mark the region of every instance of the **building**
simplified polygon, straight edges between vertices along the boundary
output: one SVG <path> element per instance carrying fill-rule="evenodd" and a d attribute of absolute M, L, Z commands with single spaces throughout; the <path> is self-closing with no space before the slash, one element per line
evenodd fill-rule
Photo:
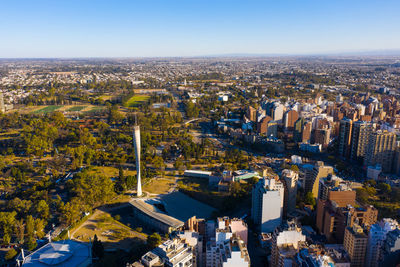
<path fill-rule="evenodd" d="M 378 164 L 382 167 L 383 172 L 392 172 L 392 165 L 397 145 L 396 144 L 396 134 L 391 132 L 378 130 L 378 132 L 372 133 L 370 138 L 368 147 L 364 161 L 364 166 L 372 166 Z"/>
<path fill-rule="evenodd" d="M 65 266 L 71 266 L 82 267 L 91 266 L 92 264 L 91 245 L 89 244 L 76 241 L 72 240 L 61 240 L 63 241 L 50 242 L 33 252 L 29 255 L 25 257 L 23 255 L 22 263 L 18 262 L 24 267 L 28 267 Z"/>
<path fill-rule="evenodd" d="M 249 106 L 246 112 L 246 116 L 250 121 L 255 122 L 257 121 L 257 110 L 254 108 L 250 106 Z"/>
<path fill-rule="evenodd" d="M 305 177 L 304 184 L 305 192 L 312 192 L 314 197 L 317 198 L 319 194 L 319 182 L 320 178 L 322 178 L 326 177 L 330 174 L 333 174 L 333 168 L 330 166 L 324 166 L 324 164 L 322 161 L 318 161 L 314 166 L 312 170 L 310 172 L 309 170 L 305 173 Z"/>
<path fill-rule="evenodd" d="M 293 110 L 290 110 L 286 112 L 284 116 L 284 127 L 286 131 L 293 131 L 294 129 L 295 122 L 297 121 L 299 116 L 297 111 Z"/>
<path fill-rule="evenodd" d="M 355 161 L 362 162 L 365 156 L 367 147 L 369 142 L 369 138 L 372 132 L 373 128 L 371 123 L 361 121 L 357 121 L 353 123 L 352 131 L 351 144 L 350 158 Z"/>
<path fill-rule="evenodd" d="M 320 144 L 325 148 L 329 145 L 330 141 L 330 137 L 331 131 L 330 129 L 316 129 L 314 132 L 314 143 L 319 144 Z"/>
<path fill-rule="evenodd" d="M 193 254 L 192 247 L 179 238 L 174 238 L 174 239 L 166 241 L 153 250 L 152 252 L 160 257 L 164 261 L 164 266 L 169 267 L 179 267 L 183 266 L 188 267 L 196 266 L 193 263 Z"/>
<path fill-rule="evenodd" d="M 134 127 L 133 139 L 135 154 L 136 161 L 137 181 L 137 195 L 139 198 L 142 194 L 141 181 L 141 177 L 140 158 L 141 151 L 140 132 L 140 126 L 136 125 Z"/>
<path fill-rule="evenodd" d="M 257 124 L 257 131 L 259 134 L 268 135 L 268 125 L 271 120 L 272 122 L 272 118 L 270 116 L 266 116 L 261 119 L 260 120 Z"/>
<path fill-rule="evenodd" d="M 312 130 L 312 122 L 310 121 L 308 121 L 303 118 L 299 118 L 294 124 L 294 127 L 293 140 L 298 143 L 310 143 Z"/>
<path fill-rule="evenodd" d="M 274 178 L 263 178 L 253 187 L 252 192 L 252 219 L 254 223 L 258 226 L 261 232 L 273 232 L 281 223 L 283 211 L 284 195 L 284 186 L 278 179 Z"/>
<path fill-rule="evenodd" d="M 381 258 L 380 265 L 378 265 L 382 267 L 395 266 L 400 263 L 400 230 L 397 228 L 387 233 L 386 238 L 381 249 L 381 254 L 380 252 Z"/>
<path fill-rule="evenodd" d="M 149 251 L 141 257 L 141 261 L 140 262 L 136 262 L 126 267 L 143 267 L 141 266 L 150 267 L 162 267 L 164 266 L 164 262 L 163 261 L 159 256 L 155 254 L 151 251 Z"/>
<path fill-rule="evenodd" d="M 295 266 L 296 256 L 299 251 L 305 246 L 306 236 L 302 234 L 301 228 L 293 221 L 289 221 L 284 223 L 280 228 L 276 229 L 272 235 L 271 247 L 271 251 L 270 266 L 278 267 L 289 266 Z"/>
<path fill-rule="evenodd" d="M 338 150 L 338 154 L 343 157 L 348 158 L 350 154 L 351 143 L 352 125 L 352 120 L 351 120 L 347 118 L 343 118 L 340 122 L 339 127 L 339 136 L 338 141 L 339 139 Z"/>
<path fill-rule="evenodd" d="M 328 200 L 333 201 L 340 207 L 345 207 L 348 205 L 356 206 L 356 191 L 353 191 L 348 183 L 342 179 L 334 175 L 330 174 L 325 178 L 320 178 L 319 191 L 318 200 Z"/>
<path fill-rule="evenodd" d="M 297 172 L 288 169 L 284 169 L 282 172 L 282 179 L 285 187 L 284 198 L 284 214 L 288 214 L 294 212 L 296 207 L 297 188 L 298 178 L 299 177 Z"/>
<path fill-rule="evenodd" d="M 229 219 L 227 216 L 222 218 L 218 218 L 214 234 L 207 243 L 206 248 L 206 267 L 235 266 L 241 266 L 246 267 L 250 266 L 250 259 L 248 253 L 246 244 L 247 240 L 247 227 L 241 219 Z M 245 238 L 245 242 L 241 237 Z"/>
<path fill-rule="evenodd" d="M 316 226 L 320 233 L 325 235 L 328 242 L 335 243 L 339 243 L 343 242 L 344 235 L 346 227 L 351 227 L 356 223 L 368 228 L 377 221 L 378 211 L 373 206 L 355 207 L 356 203 L 356 192 L 351 190 L 347 184 L 339 184 L 336 187 L 337 182 L 333 181 L 324 178 L 320 186 L 326 188 L 321 190 L 322 191 L 317 201 L 317 207 Z"/>
<path fill-rule="evenodd" d="M 361 226 L 354 224 L 353 227 L 347 227 L 345 231 L 344 240 L 343 244 L 345 249 L 349 255 L 352 267 L 364 267 L 365 261 L 366 252 L 368 240 L 368 236 L 364 232 Z"/>
<path fill-rule="evenodd" d="M 191 177 L 200 178 L 209 179 L 212 174 L 213 173 L 209 171 L 193 170 L 185 170 L 184 172 L 184 176 Z"/>
<path fill-rule="evenodd" d="M 329 267 L 333 266 L 338 267 L 351 267 L 349 257 L 346 251 L 344 250 L 342 245 L 335 244 L 333 245 L 326 245 L 322 247 L 315 245 L 310 245 L 309 247 L 301 249 L 297 255 L 296 260 L 296 266 L 307 267 Z"/>
<path fill-rule="evenodd" d="M 367 178 L 369 179 L 378 180 L 379 176 L 380 175 L 382 171 L 382 167 L 378 164 L 375 166 L 368 166 L 367 169 Z"/>
<path fill-rule="evenodd" d="M 168 215 L 161 212 L 155 207 L 153 205 L 149 204 L 142 200 L 138 199 L 130 200 L 130 203 L 133 209 L 133 213 L 135 218 L 141 221 L 146 224 L 146 226 L 154 230 L 165 233 L 169 233 L 178 229 L 184 226 L 183 222 Z"/>
<path fill-rule="evenodd" d="M 379 267 L 378 262 L 383 258 L 381 255 L 383 244 L 386 239 L 387 233 L 398 228 L 399 226 L 396 220 L 386 218 L 381 221 L 377 223 L 372 225 L 369 231 L 368 236 L 368 241 L 366 259 L 366 267 Z"/>
<path fill-rule="evenodd" d="M 204 235 L 203 235 L 198 232 L 192 231 L 186 231 L 188 230 L 181 232 L 178 233 L 179 240 L 180 239 L 191 247 L 193 252 L 193 261 L 192 259 L 193 266 L 204 266 L 205 260 L 205 253 L 203 253 L 204 244 Z"/>

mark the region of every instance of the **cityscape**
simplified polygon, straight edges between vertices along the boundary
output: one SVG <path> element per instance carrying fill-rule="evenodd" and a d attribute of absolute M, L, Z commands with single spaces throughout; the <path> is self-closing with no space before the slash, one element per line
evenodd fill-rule
<path fill-rule="evenodd" d="M 282 267 L 379 267 L 400 266 L 400 45 L 397 16 L 400 6 L 396 2 L 383 4 L 369 0 L 364 3 L 290 3 L 259 3 L 259 11 L 251 3 L 181 3 L 156 1 L 157 5 L 119 0 L 118 4 L 100 0 L 95 7 L 88 3 L 38 1 L 37 7 L 28 3 L 21 9 L 12 3 L 6 4 L 5 20 L 14 15 L 47 14 L 56 23 L 50 26 L 44 16 L 25 23 L 23 19 L 5 31 L 6 40 L 0 44 L 0 266 L 38 267 L 44 266 L 203 267 L 277 266 Z M 268 15 L 274 18 L 283 14 L 282 7 L 298 20 L 299 25 L 277 25 L 269 36 L 276 39 L 275 43 L 250 34 L 257 30 L 263 35 L 262 25 L 270 26 Z M 346 13 L 362 8 L 364 13 L 353 15 L 365 24 L 347 24 L 339 19 L 327 23 L 323 16 L 328 9 L 336 15 L 345 8 L 342 19 L 347 22 Z M 327 37 L 317 30 L 327 29 L 336 38 L 342 38 L 350 27 L 354 32 L 354 40 L 349 37 L 347 46 L 330 40 L 329 45 L 318 40 Z M 295 7 L 307 14 L 315 14 L 315 25 L 293 13 Z M 313 28 L 315 43 L 308 39 L 309 29 L 302 29 L 302 38 L 294 32 L 301 26 Z M 227 10 L 245 22 L 221 23 L 227 16 Z M 279 38 L 289 33 L 298 39 L 289 46 Z M 224 37 L 237 26 L 236 40 Z M 155 41 L 153 33 L 162 39 L 143 47 L 142 41 Z M 367 28 L 375 22 L 385 29 Z M 73 44 L 62 36 L 76 36 Z M 243 25 L 251 28 L 240 37 Z M 133 9 L 137 17 L 124 16 Z M 110 36 L 118 36 L 118 44 L 112 41 Z M 104 22 L 98 14 L 108 14 Z M 99 36 L 105 40 L 93 45 Z M 381 37 L 385 43 L 373 42 Z M 367 14 L 378 14 L 371 20 Z M 385 34 L 396 37 L 384 39 Z"/>

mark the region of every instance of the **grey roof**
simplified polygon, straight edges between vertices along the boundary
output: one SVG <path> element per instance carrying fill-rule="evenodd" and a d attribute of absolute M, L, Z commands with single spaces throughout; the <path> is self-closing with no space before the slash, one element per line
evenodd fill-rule
<path fill-rule="evenodd" d="M 61 266 L 65 267 L 82 266 L 88 266 L 91 262 L 91 248 L 89 244 L 76 241 L 72 240 L 62 240 L 64 241 L 52 242 L 47 244 L 25 257 L 22 265 L 23 267 L 40 266 Z"/>
<path fill-rule="evenodd" d="M 142 200 L 133 200 L 129 202 L 131 203 L 130 204 L 147 215 L 169 226 L 174 228 L 178 228 L 184 225 L 185 224 L 181 221 L 163 213 L 159 212 L 153 205 L 146 203 Z"/>

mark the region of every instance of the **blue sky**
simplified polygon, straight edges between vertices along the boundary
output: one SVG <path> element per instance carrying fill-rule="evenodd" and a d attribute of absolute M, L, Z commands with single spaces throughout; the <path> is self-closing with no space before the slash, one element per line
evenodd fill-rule
<path fill-rule="evenodd" d="M 400 0 L 395 0 L 267 0 L 263 1 L 187 0 L 143 0 L 139 1 L 107 0 L 0 0 L 0 57 L 138 57 L 173 56 L 196 56 L 239 53 L 262 54 L 304 54 L 375 50 L 400 49 Z"/>

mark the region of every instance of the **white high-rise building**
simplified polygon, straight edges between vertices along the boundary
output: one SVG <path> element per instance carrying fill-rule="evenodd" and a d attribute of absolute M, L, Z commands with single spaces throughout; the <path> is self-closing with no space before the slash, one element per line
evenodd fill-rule
<path fill-rule="evenodd" d="M 302 234 L 301 228 L 293 221 L 288 221 L 280 228 L 276 229 L 272 236 L 270 266 L 275 266 L 279 267 L 288 266 L 294 266 L 294 259 L 296 255 L 299 251 L 302 245 L 304 245 L 306 240 L 306 236 Z"/>
<path fill-rule="evenodd" d="M 215 237 L 213 237 L 207 242 L 206 249 L 206 266 L 209 267 L 246 267 L 250 266 L 250 258 L 247 249 L 246 242 L 242 238 L 247 239 L 247 227 L 241 219 L 230 219 L 227 217 L 222 218 L 218 218 L 215 233 Z"/>
<path fill-rule="evenodd" d="M 284 187 L 282 183 L 276 178 L 263 178 L 255 185 L 252 191 L 252 218 L 254 223 L 259 226 L 261 232 L 269 233 L 274 231 L 281 223 L 283 210 L 284 198 Z"/>
<path fill-rule="evenodd" d="M 190 267 L 194 266 L 193 263 L 193 252 L 192 247 L 179 238 L 174 239 L 166 241 L 153 250 L 152 252 L 160 257 L 164 262 L 164 266 L 175 267 L 182 267 L 180 266 Z"/>
<path fill-rule="evenodd" d="M 142 194 L 141 181 L 140 160 L 141 147 L 140 140 L 140 127 L 137 125 L 134 126 L 133 140 L 135 152 L 136 160 L 137 180 L 137 195 L 139 198 Z"/>
<path fill-rule="evenodd" d="M 365 263 L 367 267 L 373 267 L 378 266 L 378 262 L 383 259 L 381 253 L 383 244 L 386 239 L 387 233 L 399 227 L 399 226 L 396 220 L 386 218 L 381 221 L 371 226 L 368 236 L 368 241 L 366 259 Z"/>

